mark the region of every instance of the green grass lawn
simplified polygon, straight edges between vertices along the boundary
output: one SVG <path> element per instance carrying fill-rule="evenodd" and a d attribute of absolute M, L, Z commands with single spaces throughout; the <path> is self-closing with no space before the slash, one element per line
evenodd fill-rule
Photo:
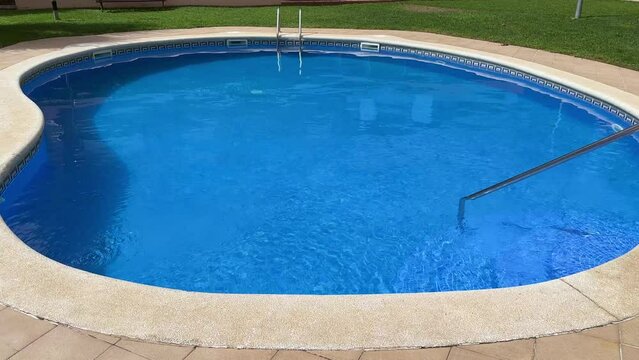
<path fill-rule="evenodd" d="M 304 26 L 310 27 L 396 29 L 433 32 L 536 48 L 603 61 L 639 70 L 639 3 L 619 0 L 585 0 L 583 18 L 572 21 L 576 0 L 410 0 L 402 2 L 332 6 L 309 6 L 304 8 Z M 65 10 L 61 12 L 62 21 L 54 22 L 49 11 L 0 11 L 0 47 L 22 41 L 48 37 L 79 35 L 140 30 L 235 25 L 274 26 L 275 10 L 271 7 L 241 8 L 213 8 L 185 7 L 147 10 Z M 283 25 L 296 26 L 296 7 L 283 7 Z"/>

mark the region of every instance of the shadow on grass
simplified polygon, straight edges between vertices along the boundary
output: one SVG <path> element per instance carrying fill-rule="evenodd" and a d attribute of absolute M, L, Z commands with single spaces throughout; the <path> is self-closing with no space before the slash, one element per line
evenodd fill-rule
<path fill-rule="evenodd" d="M 151 2 L 148 0 L 141 0 L 139 3 L 132 0 L 130 3 L 125 3 L 127 7 L 121 8 L 109 8 L 109 5 L 114 6 L 120 6 L 113 3 L 109 3 L 105 2 L 105 7 L 104 12 L 100 10 L 98 1 L 95 2 L 95 7 L 91 8 L 74 9 L 68 8 L 61 8 L 60 13 L 64 20 L 64 15 L 66 11 L 86 11 L 88 12 L 93 11 L 97 13 L 122 12 L 146 12 L 175 10 L 179 7 L 169 5 L 161 6 L 161 0 L 157 0 L 157 6 L 149 5 L 138 7 L 140 3 L 155 4 L 156 2 Z M 0 19 L 14 17 L 24 17 L 25 19 L 31 16 L 50 16 L 52 17 L 50 9 L 39 9 L 35 10 L 0 10 Z"/>
<path fill-rule="evenodd" d="M 113 14 L 122 13 L 129 13 L 133 12 L 140 13 L 147 13 L 160 11 L 164 12 L 167 11 L 171 11 L 177 9 L 176 7 L 167 7 L 169 6 L 161 7 L 161 0 L 157 0 L 152 3 L 153 4 L 157 3 L 157 7 L 153 6 L 135 7 L 134 2 L 131 7 L 123 8 L 109 8 L 109 4 L 113 5 L 113 3 L 104 2 L 105 9 L 100 12 L 105 13 L 115 13 Z M 146 3 L 150 3 L 149 0 L 142 0 Z"/>
<path fill-rule="evenodd" d="M 48 38 L 59 37 L 88 35 L 105 34 L 119 32 L 136 31 L 153 29 L 153 26 L 147 23 L 125 22 L 110 22 L 106 23 L 79 21 L 76 22 L 63 20 L 58 22 L 37 22 L 26 24 L 22 24 L 0 25 L 0 34 L 4 34 L 0 38 L 0 48 L 15 44 L 19 42 Z M 34 49 L 51 47 L 45 42 L 37 42 L 24 47 Z"/>
<path fill-rule="evenodd" d="M 610 14 L 608 15 L 583 15 L 578 19 L 576 19 L 577 21 L 581 19 L 596 19 L 600 18 L 613 19 L 636 19 L 637 17 L 636 15 L 632 14 Z"/>

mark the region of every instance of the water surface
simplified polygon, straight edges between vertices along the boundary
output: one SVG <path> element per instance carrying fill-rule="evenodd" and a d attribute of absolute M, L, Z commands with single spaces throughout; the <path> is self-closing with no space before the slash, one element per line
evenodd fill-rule
<path fill-rule="evenodd" d="M 304 54 L 303 70 L 299 72 L 297 54 L 283 55 L 280 69 L 272 52 L 247 54 L 198 54 L 167 58 L 150 58 L 67 74 L 36 89 L 29 95 L 44 111 L 47 125 L 39 152 L 6 191 L 0 213 L 14 232 L 35 250 L 62 263 L 99 274 L 152 285 L 205 292 L 302 294 L 352 294 L 414 292 L 494 288 L 539 282 L 582 271 L 624 254 L 639 242 L 639 146 L 634 138 L 625 139 L 485 198 L 467 204 L 467 231 L 459 232 L 456 220 L 458 198 L 612 133 L 611 119 L 561 99 L 519 85 L 437 65 L 389 58 L 330 54 Z"/>

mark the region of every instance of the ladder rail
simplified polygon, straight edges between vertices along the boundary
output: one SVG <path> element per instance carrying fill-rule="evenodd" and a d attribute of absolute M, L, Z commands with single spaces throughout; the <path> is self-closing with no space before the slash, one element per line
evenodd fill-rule
<path fill-rule="evenodd" d="M 516 183 L 575 158 L 579 156 L 594 150 L 625 137 L 633 134 L 639 130 L 639 123 L 631 126 L 606 137 L 596 141 L 535 167 L 518 174 L 514 176 L 471 194 L 463 197 L 459 201 L 457 218 L 459 228 L 463 229 L 465 217 L 465 203 L 469 200 L 475 200 Z"/>
<path fill-rule="evenodd" d="M 300 7 L 298 11 L 298 38 L 300 42 L 300 49 L 302 45 L 302 8 Z"/>
<path fill-rule="evenodd" d="M 299 49 L 298 53 L 299 55 L 299 75 L 302 75 L 302 70 L 303 64 L 302 55 L 303 41 L 302 36 L 303 38 L 302 31 L 302 8 L 300 7 L 298 11 L 298 31 Z"/>
<path fill-rule="evenodd" d="M 276 7 L 276 32 L 275 36 L 276 38 L 276 46 L 279 47 L 279 40 L 281 33 L 281 16 L 280 7 Z M 303 35 L 302 22 L 302 9 L 301 6 L 298 10 L 298 39 L 300 43 L 300 49 L 302 46 Z"/>
<path fill-rule="evenodd" d="M 280 7 L 277 7 L 276 12 L 276 46 L 279 46 L 280 27 Z"/>

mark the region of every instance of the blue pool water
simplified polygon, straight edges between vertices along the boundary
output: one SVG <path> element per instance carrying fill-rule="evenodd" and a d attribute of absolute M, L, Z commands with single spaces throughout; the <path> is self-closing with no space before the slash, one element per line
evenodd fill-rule
<path fill-rule="evenodd" d="M 539 282 L 582 271 L 624 254 L 639 243 L 639 145 L 633 137 L 625 139 L 511 187 L 467 204 L 467 228 L 463 233 L 456 227 L 457 199 L 613 132 L 612 118 L 555 96 L 509 82 L 439 65 L 408 60 L 340 54 L 304 54 L 301 74 L 296 54 L 283 54 L 279 70 L 273 52 L 244 54 L 196 54 L 162 58 L 149 58 L 69 73 L 36 88 L 29 95 L 45 113 L 46 126 L 39 151 L 5 192 L 0 214 L 16 234 L 35 250 L 64 264 L 111 277 L 165 287 L 208 292 L 302 294 L 356 294 L 437 291 L 504 287 Z"/>

